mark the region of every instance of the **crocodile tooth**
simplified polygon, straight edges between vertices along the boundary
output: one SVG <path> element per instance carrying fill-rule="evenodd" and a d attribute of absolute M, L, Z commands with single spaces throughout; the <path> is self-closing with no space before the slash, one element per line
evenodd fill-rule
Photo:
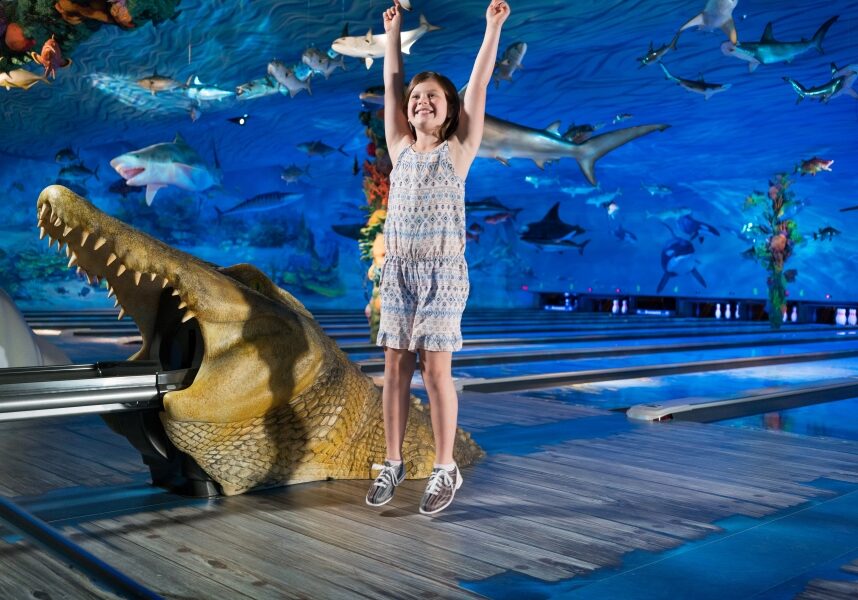
<path fill-rule="evenodd" d="M 67 257 L 70 257 L 72 253 L 72 251 L 70 245 L 66 245 L 68 246 L 65 246 L 65 249 Z"/>
<path fill-rule="evenodd" d="M 179 296 L 180 294 L 179 290 L 173 289 L 172 294 L 172 296 Z"/>
<path fill-rule="evenodd" d="M 115 292 L 111 285 L 108 290 L 108 298 L 113 297 L 115 294 Z"/>
<path fill-rule="evenodd" d="M 121 320 L 125 315 L 126 314 L 124 308 L 120 308 L 120 310 L 118 316 L 118 320 Z"/>
<path fill-rule="evenodd" d="M 150 282 L 154 282 L 158 276 L 157 275 L 157 274 L 153 272 L 149 274 L 150 280 Z"/>
<path fill-rule="evenodd" d="M 48 235 L 49 243 L 49 249 L 53 247 L 54 242 L 56 241 L 52 236 Z"/>
<path fill-rule="evenodd" d="M 163 278 L 162 289 L 166 288 L 169 284 L 169 280 L 165 277 Z"/>
<path fill-rule="evenodd" d="M 178 308 L 181 309 L 185 308 L 189 305 L 183 300 L 179 303 Z"/>
<path fill-rule="evenodd" d="M 194 312 L 190 311 L 187 311 L 181 320 L 182 323 L 186 322 L 192 319 L 196 316 Z"/>
<path fill-rule="evenodd" d="M 142 273 L 138 271 L 134 271 L 134 277 L 135 285 L 139 285 L 141 280 L 142 274 Z"/>
<path fill-rule="evenodd" d="M 77 256 L 72 252 L 69 259 L 68 264 L 69 268 L 77 263 Z"/>
<path fill-rule="evenodd" d="M 87 240 L 90 235 L 89 231 L 84 230 L 82 233 L 82 237 L 81 244 L 82 247 L 85 246 Z"/>
<path fill-rule="evenodd" d="M 46 214 L 49 210 L 49 206 L 47 204 L 43 204 L 39 214 L 39 219 L 44 219 L 44 218 Z"/>
<path fill-rule="evenodd" d="M 81 276 L 82 272 L 83 272 L 80 266 L 78 266 L 75 272 L 77 276 Z"/>
<path fill-rule="evenodd" d="M 97 239 L 94 245 L 94 250 L 97 250 L 104 245 L 107 241 L 105 238 L 101 237 Z"/>
<path fill-rule="evenodd" d="M 44 227 L 40 226 L 40 233 L 39 238 L 40 240 L 44 239 L 44 238 L 46 234 L 46 230 Z"/>
<path fill-rule="evenodd" d="M 67 226 L 64 228 L 63 235 L 64 237 L 69 235 L 68 234 L 73 230 L 73 227 Z"/>
<path fill-rule="evenodd" d="M 62 221 L 58 216 L 53 223 L 56 227 L 62 226 L 63 222 Z"/>
<path fill-rule="evenodd" d="M 117 258 L 116 254 L 110 253 L 106 262 L 107 266 L 111 265 Z"/>
<path fill-rule="evenodd" d="M 58 245 L 57 252 L 59 253 L 64 249 L 65 245 L 65 241 L 62 240 L 58 238 Z"/>
<path fill-rule="evenodd" d="M 121 276 L 126 270 L 126 266 L 124 264 L 120 263 L 120 264 L 117 271 L 117 276 Z"/>
<path fill-rule="evenodd" d="M 117 297 L 114 302 L 114 308 L 119 306 L 119 302 Z"/>

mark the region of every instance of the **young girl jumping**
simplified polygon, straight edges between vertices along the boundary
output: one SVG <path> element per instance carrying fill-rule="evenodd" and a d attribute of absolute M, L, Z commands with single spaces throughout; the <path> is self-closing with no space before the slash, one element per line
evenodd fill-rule
<path fill-rule="evenodd" d="M 386 142 L 393 163 L 386 221 L 384 227 L 385 255 L 381 285 L 381 317 L 377 345 L 384 347 L 385 367 L 382 401 L 387 454 L 383 465 L 374 465 L 380 472 L 365 497 L 369 506 L 382 506 L 391 500 L 396 487 L 406 476 L 401 452 L 410 404 L 410 385 L 419 353 L 421 373 L 429 396 L 436 455 L 433 471 L 419 506 L 421 514 L 434 514 L 449 506 L 463 479 L 452 457 L 457 425 L 458 400 L 451 373 L 452 352 L 462 348 L 460 323 L 470 288 L 465 257 L 465 220 L 464 183 L 482 140 L 487 87 L 495 64 L 501 29 L 511 10 L 505 0 L 491 0 L 486 11 L 486 31 L 462 100 L 450 79 L 433 72 L 422 72 L 414 76 L 405 92 L 400 38 L 401 10 L 398 0 L 383 15 L 386 43 L 384 65 Z"/>

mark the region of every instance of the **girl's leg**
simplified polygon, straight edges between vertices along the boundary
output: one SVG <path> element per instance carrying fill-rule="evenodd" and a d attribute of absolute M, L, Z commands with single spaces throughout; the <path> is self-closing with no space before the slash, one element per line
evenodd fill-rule
<path fill-rule="evenodd" d="M 453 448 L 456 435 L 458 411 L 458 398 L 454 385 L 451 371 L 452 353 L 420 350 L 420 368 L 422 377 L 429 396 L 431 407 L 431 418 L 436 450 L 436 456 L 435 463 L 447 465 L 453 463 Z"/>
<path fill-rule="evenodd" d="M 410 403 L 410 386 L 416 363 L 416 354 L 409 351 L 385 347 L 385 366 L 382 399 L 384 426 L 388 460 L 398 461 L 402 460 L 401 451 L 405 433 Z"/>

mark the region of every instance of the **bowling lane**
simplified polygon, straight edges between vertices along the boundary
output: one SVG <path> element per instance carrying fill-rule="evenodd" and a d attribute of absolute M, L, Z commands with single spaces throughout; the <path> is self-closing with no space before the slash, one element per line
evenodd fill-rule
<path fill-rule="evenodd" d="M 525 396 L 554 399 L 567 403 L 607 409 L 625 408 L 638 404 L 659 403 L 670 400 L 689 397 L 704 397 L 712 400 L 725 399 L 753 390 L 774 386 L 804 385 L 858 376 L 858 357 L 831 361 L 745 368 L 703 373 L 695 373 L 587 383 L 516 393 Z M 853 414 L 850 418 L 858 423 Z M 735 426 L 744 426 L 751 421 Z"/>
<path fill-rule="evenodd" d="M 717 425 L 749 429 L 777 431 L 816 437 L 852 440 L 858 440 L 858 397 L 786 410 L 761 414 L 718 422 Z"/>

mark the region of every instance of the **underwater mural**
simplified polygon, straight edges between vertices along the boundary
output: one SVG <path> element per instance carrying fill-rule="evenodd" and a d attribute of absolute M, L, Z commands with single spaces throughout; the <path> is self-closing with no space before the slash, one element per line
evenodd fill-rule
<path fill-rule="evenodd" d="M 538 291 L 768 299 L 773 275 L 793 299 L 858 299 L 855 279 L 847 277 L 858 257 L 855 175 L 858 162 L 858 1 L 695 0 L 520 3 L 506 25 L 487 102 L 486 133 L 466 189 L 470 308 L 531 306 Z M 0 285 L 21 308 L 100 308 L 112 305 L 98 283 L 76 273 L 33 232 L 32 205 L 43 188 L 57 182 L 90 200 L 100 209 L 166 243 L 216 265 L 248 262 L 311 308 L 373 309 L 374 243 L 383 226 L 387 162 L 381 124 L 382 0 L 240 0 L 216 2 L 197 0 L 0 0 L 0 181 L 5 217 L 0 224 Z M 412 1 L 403 26 L 406 76 L 433 69 L 464 86 L 474 59 L 460 50 L 479 46 L 484 2 Z M 776 239 L 771 227 L 786 227 L 784 240 Z"/>

